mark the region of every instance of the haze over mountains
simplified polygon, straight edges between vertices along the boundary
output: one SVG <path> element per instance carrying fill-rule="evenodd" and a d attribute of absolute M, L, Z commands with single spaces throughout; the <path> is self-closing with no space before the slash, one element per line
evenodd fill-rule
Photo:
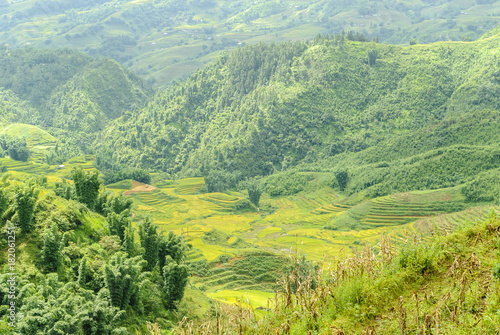
<path fill-rule="evenodd" d="M 111 1 L 1 0 L 0 5 L 0 41 L 13 47 L 32 45 L 39 48 L 57 48 L 66 47 L 83 51 L 93 56 L 110 57 L 124 64 L 136 73 L 154 81 L 155 85 L 162 86 L 178 78 L 184 77 L 215 58 L 223 50 L 261 41 L 265 42 L 310 39 L 319 34 L 332 34 L 350 30 L 363 33 L 371 39 L 376 37 L 382 42 L 404 44 L 412 41 L 423 43 L 452 40 L 475 40 L 499 23 L 500 5 L 498 1 L 484 0 L 367 1 L 362 0 L 350 1 L 304 0 L 291 2 L 274 0 L 242 1 L 211 0 L 197 1 L 133 1 L 117 0 Z"/>

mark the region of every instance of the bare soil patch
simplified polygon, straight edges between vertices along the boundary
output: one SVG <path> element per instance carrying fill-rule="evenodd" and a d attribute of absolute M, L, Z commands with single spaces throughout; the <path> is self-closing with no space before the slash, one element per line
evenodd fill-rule
<path fill-rule="evenodd" d="M 123 195 L 129 195 L 135 193 L 153 192 L 157 189 L 154 186 L 136 181 L 132 181 L 132 187 L 131 189 L 124 192 L 123 191 Z"/>

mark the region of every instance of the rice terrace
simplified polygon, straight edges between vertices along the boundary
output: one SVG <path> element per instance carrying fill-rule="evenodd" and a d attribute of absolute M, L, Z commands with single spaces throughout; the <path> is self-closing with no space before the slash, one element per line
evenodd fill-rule
<path fill-rule="evenodd" d="M 325 186 L 317 188 L 323 173 L 312 173 L 312 178 L 305 190 L 291 196 L 272 197 L 264 194 L 261 201 L 262 210 L 258 211 L 248 206 L 247 194 L 233 191 L 207 193 L 201 191 L 204 185 L 204 178 L 191 178 L 175 180 L 163 180 L 150 185 L 131 180 L 105 185 L 115 194 L 133 198 L 133 216 L 135 221 L 150 216 L 163 232 L 171 231 L 182 236 L 192 246 L 188 253 L 188 259 L 194 266 L 194 287 L 202 291 L 209 297 L 228 303 L 235 303 L 240 300 L 256 308 L 265 308 L 274 296 L 276 278 L 282 275 L 280 268 L 286 265 L 290 255 L 294 254 L 325 265 L 336 259 L 343 258 L 359 251 L 365 246 L 375 246 L 382 236 L 390 236 L 401 243 L 416 233 L 425 236 L 436 228 L 451 231 L 458 222 L 484 215 L 492 206 L 482 206 L 447 214 L 454 201 L 459 204 L 464 200 L 462 194 L 454 188 L 431 191 L 414 191 L 375 198 L 355 204 L 356 200 L 339 194 L 339 190 Z M 81 156 L 64 163 L 62 168 L 39 163 L 35 160 L 22 163 L 6 158 L 0 159 L 8 172 L 24 178 L 32 174 L 43 173 L 51 183 L 58 182 L 68 174 L 73 167 L 80 166 L 92 171 L 93 156 Z M 349 226 L 338 225 L 348 216 Z"/>

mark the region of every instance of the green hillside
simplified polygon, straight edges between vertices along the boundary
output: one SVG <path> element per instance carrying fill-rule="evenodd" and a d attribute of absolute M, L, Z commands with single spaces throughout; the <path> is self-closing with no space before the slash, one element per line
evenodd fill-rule
<path fill-rule="evenodd" d="M 268 312 L 262 316 L 254 309 L 242 314 L 241 308 L 225 309 L 217 322 L 207 322 L 197 327 L 182 324 L 174 334 L 197 334 L 203 331 L 210 332 L 257 334 L 407 334 L 469 334 L 473 332 L 484 334 L 496 334 L 500 323 L 498 312 L 499 258 L 496 249 L 500 221 L 497 212 L 492 210 L 487 214 L 476 219 L 460 220 L 457 229 L 452 233 L 441 234 L 434 230 L 435 235 L 429 239 L 408 238 L 399 251 L 394 251 L 394 239 L 384 239 L 374 248 L 366 248 L 353 256 L 328 264 L 326 270 L 304 271 L 298 262 L 293 270 L 280 281 L 279 291 L 270 300 Z"/>
<path fill-rule="evenodd" d="M 57 143 L 57 139 L 45 131 L 36 126 L 23 124 L 12 123 L 3 128 L 0 128 L 0 135 L 5 135 L 25 141 L 26 145 L 30 152 L 30 159 L 41 162 L 46 162 L 46 155 L 51 151 L 49 150 L 54 149 Z"/>
<path fill-rule="evenodd" d="M 489 246 L 498 222 L 491 213 L 485 221 L 473 221 L 492 210 L 491 199 L 469 202 L 460 187 L 435 190 L 398 193 L 359 202 L 357 194 L 349 196 L 328 184 L 330 173 L 299 173 L 308 176 L 301 192 L 284 196 L 262 195 L 259 212 L 248 201 L 246 192 L 202 192 L 205 183 L 202 178 L 171 180 L 158 179 L 149 185 L 130 180 L 109 185 L 107 190 L 95 185 L 98 195 L 91 206 L 71 190 L 72 180 L 68 185 L 70 192 L 65 192 L 60 180 L 77 179 L 72 169 L 79 166 L 90 172 L 95 156 L 80 156 L 63 163 L 65 168 L 56 168 L 34 162 L 19 162 L 6 158 L 0 160 L 9 175 L 3 177 L 2 197 L 9 199 L 2 216 L 5 225 L 18 218 L 19 208 L 13 195 L 31 187 L 39 191 L 29 231 L 21 229 L 17 232 L 16 267 L 20 277 L 18 284 L 22 293 L 18 300 L 20 308 L 19 334 L 31 334 L 32 326 L 47 332 L 60 328 L 69 333 L 87 334 L 81 326 L 89 322 L 106 334 L 146 332 L 146 322 L 155 323 L 168 332 L 181 319 L 177 313 L 182 313 L 199 324 L 207 321 L 207 314 L 226 311 L 220 322 L 225 332 L 237 327 L 232 316 L 238 311 L 229 306 L 234 303 L 254 309 L 257 322 L 249 320 L 244 329 L 245 333 L 264 333 L 298 307 L 274 305 L 276 291 L 281 297 L 281 281 L 276 287 L 276 279 L 293 280 L 295 261 L 303 276 L 314 270 L 314 264 L 322 264 L 323 273 L 316 282 L 317 288 L 334 290 L 333 301 L 325 300 L 316 308 L 327 310 L 338 307 L 337 313 L 307 325 L 290 320 L 290 326 L 300 333 L 312 326 L 320 330 L 333 323 L 347 333 L 358 328 L 376 327 L 379 332 L 396 327 L 398 319 L 385 312 L 400 294 L 405 297 L 405 309 L 412 310 L 411 294 L 418 289 L 430 296 L 432 288 L 445 286 L 448 271 L 455 266 L 449 252 L 470 257 L 471 243 L 475 241 L 475 251 L 481 265 L 480 271 L 469 274 L 468 281 L 484 280 L 495 263 L 495 256 Z M 149 273 L 146 261 L 148 248 L 141 231 L 147 216 L 157 225 L 159 236 L 172 232 L 186 240 L 185 260 L 192 276 L 176 313 L 162 301 L 165 287 L 158 266 Z M 116 267 L 114 271 L 131 271 L 135 267 L 141 268 L 145 275 L 136 278 L 140 282 L 139 295 L 125 307 L 106 297 L 112 291 L 105 266 Z M 355 270 L 336 287 L 329 286 L 342 267 L 351 268 L 356 264 L 368 268 Z M 383 296 L 375 295 L 378 286 L 396 278 L 400 286 Z M 70 301 L 71 305 L 64 304 L 57 308 L 58 315 L 78 322 L 55 321 L 46 313 L 63 301 Z M 437 307 L 435 300 L 422 303 L 420 313 L 429 314 Z M 357 309 L 371 311 L 373 317 L 349 319 Z M 459 309 L 461 317 L 471 321 L 472 314 L 465 305 Z M 292 294 L 291 299 L 302 299 L 301 294 L 315 294 L 302 287 L 300 293 Z M 421 321 L 407 321 L 407 327 L 421 327 L 425 319 L 424 314 Z M 358 292 L 352 299 L 339 293 L 351 289 Z M 47 308 L 42 315 L 36 314 L 35 304 Z M 6 286 L 0 286 L 0 299 L 6 300 Z M 94 307 L 98 303 L 101 316 L 92 313 L 90 301 Z M 114 215 L 130 205 L 131 214 Z M 472 288 L 465 294 L 472 299 L 479 293 Z M 50 259 L 50 240 L 58 247 Z M 443 322 L 454 322 L 452 317 L 444 312 Z M 127 225 L 122 236 L 116 222 Z M 491 310 L 496 306 L 489 301 L 483 304 Z M 454 240 L 454 249 L 447 252 L 448 244 Z M 300 313 L 315 313 L 304 306 Z M 121 318 L 111 319 L 112 313 L 119 313 Z M 270 306 L 277 314 L 263 311 Z M 83 270 L 81 264 L 86 262 L 89 270 Z M 423 273 L 417 270 L 429 263 Z M 8 329 L 3 320 L 0 329 Z M 134 229 L 134 237 L 126 234 Z M 299 280 L 307 286 L 305 277 Z M 417 238 L 414 246 L 409 241 Z M 431 236 L 447 235 L 443 238 Z"/>
<path fill-rule="evenodd" d="M 37 110 L 31 107 L 28 102 L 24 101 L 14 94 L 11 90 L 7 90 L 3 88 L 0 88 L 0 125 L 6 125 L 12 122 L 39 123 L 41 118 Z"/>
<path fill-rule="evenodd" d="M 103 130 L 107 122 L 145 105 L 152 92 L 151 88 L 131 72 L 125 69 L 115 61 L 107 59 L 96 60 L 80 52 L 65 49 L 51 50 L 44 50 L 29 48 L 12 50 L 4 48 L 0 50 L 0 124 L 7 125 L 11 122 L 29 124 L 40 127 L 65 143 L 67 148 L 61 149 L 75 153 L 91 151 L 91 143 L 95 140 L 97 132 Z"/>
<path fill-rule="evenodd" d="M 498 311 L 500 203 L 500 34 L 498 28 L 485 32 L 497 22 L 498 1 L 378 1 L 210 1 L 0 0 L 0 43 L 0 74 L 0 334 L 74 334 L 78 335 L 173 334 L 498 334 L 500 327 Z M 169 85 L 154 92 L 151 77 Z"/>
<path fill-rule="evenodd" d="M 116 161 L 137 166 L 167 171 L 173 176 L 205 176 L 210 184 L 215 180 L 223 180 L 219 190 L 233 187 L 246 178 L 269 175 L 278 172 L 293 175 L 294 171 L 315 171 L 330 172 L 333 180 L 335 173 L 344 171 L 347 179 L 340 189 L 352 193 L 363 191 L 370 197 L 405 191 L 443 188 L 464 184 L 482 172 L 500 167 L 498 148 L 499 139 L 498 70 L 498 51 L 499 35 L 471 43 L 451 42 L 403 47 L 366 42 L 350 42 L 341 35 L 317 38 L 311 42 L 253 45 L 237 50 L 155 97 L 148 107 L 131 117 L 118 119 L 105 130 L 102 145 L 110 148 Z"/>
<path fill-rule="evenodd" d="M 264 42 L 310 39 L 318 34 L 337 33 L 343 30 L 365 33 L 371 39 L 376 37 L 385 42 L 403 44 L 418 42 L 425 43 L 440 41 L 468 41 L 476 39 L 499 23 L 500 7 L 497 1 L 449 0 L 427 1 L 370 1 L 360 0 L 350 1 L 304 0 L 287 2 L 275 0 L 244 1 L 211 0 L 197 1 L 108 1 L 104 0 L 82 1 L 54 0 L 3 0 L 0 5 L 0 43 L 15 47 L 30 45 L 40 48 L 70 48 L 84 51 L 91 55 L 109 57 L 121 62 L 139 74 L 156 81 L 157 85 L 161 86 L 188 75 L 217 57 L 221 50 L 232 49 L 240 45 Z"/>

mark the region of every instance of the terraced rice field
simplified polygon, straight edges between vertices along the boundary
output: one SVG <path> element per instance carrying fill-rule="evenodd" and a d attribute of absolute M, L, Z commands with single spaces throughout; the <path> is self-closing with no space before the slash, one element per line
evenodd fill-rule
<path fill-rule="evenodd" d="M 46 164 L 39 164 L 32 161 L 23 162 L 21 161 L 17 161 L 7 158 L 0 158 L 0 164 L 8 169 L 6 171 L 13 171 L 30 174 L 35 174 L 44 175 L 48 174 L 54 170 Z"/>
<path fill-rule="evenodd" d="M 349 254 L 365 245 L 375 245 L 382 235 L 389 235 L 402 242 L 412 233 L 426 233 L 436 224 L 444 230 L 451 229 L 468 215 L 475 216 L 486 209 L 474 209 L 445 216 L 441 215 L 446 209 L 443 205 L 461 198 L 456 190 L 405 193 L 368 200 L 356 205 L 348 204 L 348 199 L 331 189 L 306 191 L 290 196 L 273 198 L 264 193 L 261 200 L 261 208 L 270 208 L 259 212 L 251 208 L 235 210 L 235 205 L 247 197 L 245 193 L 200 193 L 205 181 L 201 178 L 191 178 L 173 181 L 164 181 L 151 186 L 131 181 L 126 181 L 109 185 L 114 194 L 121 194 L 134 200 L 134 222 L 137 223 L 149 215 L 162 231 L 172 231 L 183 236 L 191 246 L 188 255 L 194 274 L 192 283 L 211 297 L 220 301 L 231 302 L 247 297 L 254 308 L 267 306 L 267 298 L 272 296 L 275 279 L 280 276 L 291 254 L 313 261 L 327 263 L 332 258 Z M 34 162 L 18 162 L 5 158 L 0 158 L 0 162 L 12 173 L 27 174 L 40 174 L 48 176 L 49 184 L 69 175 L 73 166 L 79 165 L 91 171 L 93 156 L 82 156 L 65 163 L 65 167 L 61 169 Z M 352 219 L 360 225 L 357 229 L 324 229 L 329 225 Z"/>
<path fill-rule="evenodd" d="M 195 264 L 205 264 L 206 270 L 193 279 L 193 284 L 206 291 L 207 295 L 222 301 L 232 301 L 246 292 L 261 293 L 258 299 L 249 295 L 254 307 L 266 307 L 260 299 L 272 289 L 272 281 L 264 282 L 235 269 L 235 260 L 246 259 L 254 252 L 264 252 L 286 259 L 292 252 L 313 261 L 327 261 L 331 258 L 352 253 L 354 249 L 367 245 L 375 245 L 383 233 L 403 242 L 411 234 L 417 232 L 413 222 L 443 213 L 441 204 L 457 196 L 455 191 L 437 192 L 415 192 L 377 198 L 355 206 L 350 205 L 332 189 L 319 192 L 302 192 L 293 196 L 272 198 L 264 194 L 260 203 L 269 205 L 276 210 L 269 212 L 259 212 L 252 210 L 236 212 L 233 205 L 247 196 L 243 193 L 200 193 L 203 183 L 203 178 L 191 178 L 177 181 L 167 181 L 156 185 L 157 189 L 152 192 L 140 192 L 131 194 L 135 202 L 135 212 L 137 219 L 149 215 L 165 231 L 171 230 L 178 234 L 182 234 L 192 246 L 187 257 Z M 342 231 L 323 229 L 326 224 L 337 221 L 349 213 L 357 216 L 363 229 Z"/>
<path fill-rule="evenodd" d="M 500 206 L 496 205 L 497 206 L 486 205 L 488 206 L 481 206 L 469 208 L 463 211 L 455 212 L 457 213 L 444 214 L 428 217 L 417 220 L 414 224 L 415 229 L 420 233 L 425 235 L 437 229 L 439 231 L 445 234 L 450 232 L 457 228 L 459 225 L 463 225 L 474 220 L 479 217 L 482 217 L 492 210 L 500 211 Z"/>

